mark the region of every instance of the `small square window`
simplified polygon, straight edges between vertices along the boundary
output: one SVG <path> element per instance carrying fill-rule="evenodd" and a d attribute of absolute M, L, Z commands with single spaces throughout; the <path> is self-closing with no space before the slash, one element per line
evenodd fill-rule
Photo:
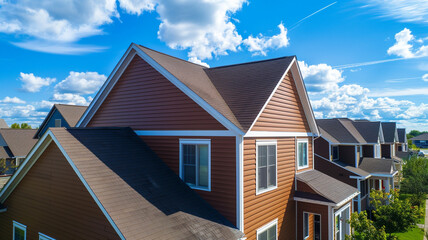
<path fill-rule="evenodd" d="M 256 184 L 257 194 L 258 194 L 277 188 L 277 155 L 276 153 L 277 149 L 277 145 L 276 141 L 257 141 L 256 144 L 256 158 L 257 156 L 256 165 L 257 168 L 256 173 Z"/>
<path fill-rule="evenodd" d="M 277 226 L 278 222 L 277 219 L 257 230 L 257 240 L 277 240 Z"/>
<path fill-rule="evenodd" d="M 297 156 L 298 166 L 298 170 L 300 169 L 307 168 L 308 166 L 308 140 L 298 140 L 297 143 Z"/>
<path fill-rule="evenodd" d="M 191 187 L 195 189 L 206 190 L 210 191 L 210 173 L 211 153 L 210 140 L 189 140 L 180 140 L 180 175 L 181 179 L 185 182 Z"/>
<path fill-rule="evenodd" d="M 16 240 L 26 240 L 26 226 L 22 224 L 15 221 L 13 221 L 13 239 Z"/>

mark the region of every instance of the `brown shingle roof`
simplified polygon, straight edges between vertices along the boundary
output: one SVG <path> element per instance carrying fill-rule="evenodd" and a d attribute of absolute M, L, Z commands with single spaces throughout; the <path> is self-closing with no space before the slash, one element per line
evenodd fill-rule
<path fill-rule="evenodd" d="M 92 128 L 76 129 L 52 128 L 52 132 L 77 168 L 105 209 L 126 239 L 238 239 L 244 235 L 238 230 L 192 190 L 171 170 L 154 153 L 130 128 Z"/>
<path fill-rule="evenodd" d="M 336 143 L 359 143 L 358 141 L 338 119 L 317 119 L 316 121 L 321 133 L 321 135 L 331 142 Z"/>
<path fill-rule="evenodd" d="M 394 160 L 392 159 L 369 158 L 368 158 L 367 157 L 363 158 L 359 166 L 359 168 L 371 174 L 385 174 L 389 175 L 394 173 L 396 171 L 395 169 Z"/>
<path fill-rule="evenodd" d="M 75 127 L 77 123 L 80 119 L 84 112 L 86 111 L 87 107 L 87 106 L 70 105 L 60 104 L 55 104 L 54 106 L 61 114 L 67 122 L 68 123 L 70 127 Z"/>
<path fill-rule="evenodd" d="M 8 129 L 0 129 L 0 134 L 3 138 L 7 144 L 14 157 L 21 157 L 26 156 L 31 149 L 35 144 L 37 141 L 36 139 L 32 139 L 37 130 L 35 129 L 14 129 L 10 128 Z"/>
<path fill-rule="evenodd" d="M 386 143 L 393 143 L 395 142 L 396 130 L 396 123 L 394 122 L 382 122 L 381 125 L 382 125 L 382 129 L 384 137 L 385 144 Z"/>
<path fill-rule="evenodd" d="M 305 183 L 315 191 L 319 195 L 327 199 L 336 204 L 340 203 L 351 196 L 359 191 L 355 188 L 334 178 L 327 175 L 317 170 L 311 170 L 305 172 L 299 173 L 295 176 L 297 180 Z"/>

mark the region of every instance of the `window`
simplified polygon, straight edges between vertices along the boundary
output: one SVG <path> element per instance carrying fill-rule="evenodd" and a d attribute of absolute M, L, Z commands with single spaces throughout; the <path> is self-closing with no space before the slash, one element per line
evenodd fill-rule
<path fill-rule="evenodd" d="M 270 223 L 257 230 L 257 240 L 277 240 L 277 219 Z"/>
<path fill-rule="evenodd" d="M 188 184 L 191 188 L 210 191 L 210 173 L 211 153 L 210 140 L 193 140 L 182 139 L 180 142 L 180 176 L 182 180 Z"/>
<path fill-rule="evenodd" d="M 306 213 L 305 211 L 303 218 L 304 216 L 303 221 L 304 221 L 303 226 L 304 239 L 308 238 L 309 236 L 309 213 Z"/>
<path fill-rule="evenodd" d="M 13 239 L 16 240 L 26 240 L 26 226 L 15 221 L 13 221 Z"/>
<path fill-rule="evenodd" d="M 307 168 L 308 166 L 308 141 L 306 140 L 298 140 L 297 143 L 297 151 L 298 169 Z"/>
<path fill-rule="evenodd" d="M 348 222 L 348 221 L 350 217 L 350 204 L 347 204 L 342 208 L 335 212 L 335 232 L 336 240 L 344 240 L 346 235 L 349 235 L 350 231 L 350 226 Z"/>
<path fill-rule="evenodd" d="M 332 159 L 334 160 L 338 160 L 339 158 L 339 147 L 337 146 L 332 146 Z"/>
<path fill-rule="evenodd" d="M 277 145 L 276 141 L 256 141 L 256 155 L 257 159 L 256 166 L 257 169 L 256 174 L 256 180 L 257 178 L 256 184 L 257 194 L 259 194 L 276 188 L 277 184 L 277 171 L 276 167 L 277 163 L 277 157 L 276 155 Z"/>
<path fill-rule="evenodd" d="M 61 127 L 61 119 L 55 119 L 55 127 Z"/>
<path fill-rule="evenodd" d="M 55 239 L 48 236 L 42 233 L 39 233 L 39 240 L 55 240 Z"/>

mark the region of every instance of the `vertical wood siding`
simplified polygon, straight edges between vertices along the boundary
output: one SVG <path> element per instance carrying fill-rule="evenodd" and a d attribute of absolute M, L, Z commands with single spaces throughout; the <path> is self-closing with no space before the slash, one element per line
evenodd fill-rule
<path fill-rule="evenodd" d="M 38 233 L 40 232 L 56 239 L 120 239 L 99 208 L 56 145 L 51 143 L 46 150 L 5 202 L 7 209 L 6 213 L 0 213 L 0 233 L 1 239 L 12 239 L 12 221 L 14 220 L 27 226 L 27 239 L 38 239 Z"/>
<path fill-rule="evenodd" d="M 299 240 L 303 240 L 304 233 L 303 232 L 303 213 L 305 212 L 317 214 L 321 215 L 321 239 L 328 239 L 328 207 L 324 205 L 320 205 L 316 204 L 301 202 L 297 202 L 297 239 Z M 313 232 L 313 221 L 311 225 L 312 227 L 312 234 Z"/>
<path fill-rule="evenodd" d="M 310 132 L 310 129 L 306 119 L 304 111 L 293 79 L 290 73 L 286 75 L 264 110 L 251 130 L 254 131 L 271 131 L 294 132 Z"/>
<path fill-rule="evenodd" d="M 198 194 L 233 224 L 236 224 L 236 141 L 235 137 L 157 137 L 149 136 L 145 137 L 141 137 L 156 154 L 179 176 L 179 139 L 211 139 L 211 191 L 195 190 Z"/>
<path fill-rule="evenodd" d="M 135 56 L 123 74 L 87 126 L 108 126 L 131 127 L 137 130 L 225 130 L 226 128 L 180 90 L 167 79 L 138 56 Z"/>

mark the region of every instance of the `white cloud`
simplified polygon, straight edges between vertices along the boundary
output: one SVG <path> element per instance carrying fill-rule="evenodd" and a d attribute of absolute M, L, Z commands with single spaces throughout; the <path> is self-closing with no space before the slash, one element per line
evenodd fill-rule
<path fill-rule="evenodd" d="M 12 44 L 18 47 L 29 50 L 41 52 L 57 54 L 74 55 L 78 55 L 86 53 L 98 52 L 102 51 L 106 49 L 105 47 L 101 47 L 88 45 L 84 45 L 69 43 L 36 40 L 36 41 L 12 42 Z"/>
<path fill-rule="evenodd" d="M 422 44 L 424 40 L 420 39 L 416 40 L 409 29 L 405 28 L 404 29 L 395 35 L 395 37 L 396 43 L 387 50 L 388 55 L 394 55 L 405 58 L 409 58 L 422 57 L 428 56 L 428 45 L 422 45 L 418 47 L 413 46 L 416 42 Z"/>
<path fill-rule="evenodd" d="M 120 8 L 131 14 L 135 14 L 139 15 L 145 11 L 150 11 L 154 10 L 155 6 L 155 2 L 152 0 L 119 0 Z"/>
<path fill-rule="evenodd" d="M 189 61 L 194 63 L 197 64 L 207 67 L 210 67 L 207 63 L 203 62 L 197 58 L 196 57 L 192 57 L 188 59 Z"/>
<path fill-rule="evenodd" d="M 98 90 L 107 78 L 104 74 L 99 74 L 96 72 L 77 72 L 71 71 L 67 77 L 67 78 L 58 83 L 55 87 L 55 90 L 61 93 L 67 93 L 88 94 L 92 94 Z"/>
<path fill-rule="evenodd" d="M 421 104 L 417 106 L 418 105 L 411 106 L 403 113 L 397 116 L 399 118 L 407 119 L 422 118 L 427 118 L 428 116 L 428 104 L 421 103 Z"/>
<path fill-rule="evenodd" d="M 23 90 L 29 92 L 39 92 L 42 87 L 47 86 L 56 81 L 56 79 L 54 78 L 44 78 L 35 76 L 33 73 L 27 73 L 29 74 L 23 73 L 21 71 L 19 80 L 23 82 L 22 86 L 21 84 Z"/>
<path fill-rule="evenodd" d="M 11 97 L 7 96 L 2 100 L 0 100 L 1 103 L 7 103 L 22 104 L 26 103 L 25 101 L 17 97 Z"/>
<path fill-rule="evenodd" d="M 287 36 L 287 30 L 282 23 L 278 25 L 278 27 L 280 29 L 280 33 L 276 35 L 269 37 L 264 36 L 260 34 L 256 37 L 250 36 L 242 42 L 248 47 L 249 52 L 253 52 L 253 55 L 261 55 L 266 56 L 268 50 L 272 49 L 276 49 L 286 47 L 289 45 L 289 40 Z"/>
<path fill-rule="evenodd" d="M 308 65 L 303 61 L 299 61 L 299 66 L 307 88 L 309 92 L 315 93 L 320 92 L 333 91 L 338 89 L 338 84 L 344 81 L 344 77 L 342 75 L 342 71 L 335 69 L 330 66 L 326 64 Z"/>
<path fill-rule="evenodd" d="M 425 73 L 422 77 L 422 80 L 428 82 L 428 73 L 426 75 Z"/>
<path fill-rule="evenodd" d="M 87 100 L 85 97 L 84 97 L 77 94 L 67 93 L 59 94 L 61 93 L 54 93 L 52 99 L 52 101 L 57 102 L 73 105 L 85 105 L 85 106 L 89 105 L 90 101 L 89 97 Z"/>
<path fill-rule="evenodd" d="M 366 7 L 368 6 L 373 10 L 380 16 L 385 18 L 389 18 L 396 19 L 402 22 L 411 22 L 427 24 L 428 22 L 428 1 L 424 0 L 366 0 L 367 4 Z"/>
<path fill-rule="evenodd" d="M 420 88 L 410 88 L 402 89 L 404 88 L 398 89 L 378 89 L 380 90 L 372 91 L 369 95 L 369 96 L 378 97 L 382 97 L 401 96 L 405 96 L 424 95 L 428 95 L 428 89 L 427 87 L 423 88 L 419 87 Z"/>

